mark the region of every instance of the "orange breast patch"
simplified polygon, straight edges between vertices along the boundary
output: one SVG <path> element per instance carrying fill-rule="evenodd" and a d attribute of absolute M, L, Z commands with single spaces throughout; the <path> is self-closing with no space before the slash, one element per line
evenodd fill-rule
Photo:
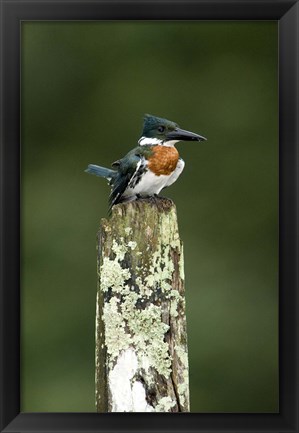
<path fill-rule="evenodd" d="M 161 175 L 170 175 L 176 168 L 179 157 L 179 153 L 175 147 L 170 147 L 159 145 L 152 147 L 152 154 L 148 161 L 148 168 L 154 173 L 158 176 Z"/>

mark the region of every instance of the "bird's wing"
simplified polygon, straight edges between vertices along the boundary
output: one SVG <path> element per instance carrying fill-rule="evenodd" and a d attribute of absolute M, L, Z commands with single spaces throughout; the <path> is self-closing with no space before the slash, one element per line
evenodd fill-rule
<path fill-rule="evenodd" d="M 139 147 L 129 152 L 125 157 L 113 163 L 112 166 L 118 169 L 118 174 L 113 182 L 113 187 L 109 199 L 109 208 L 111 209 L 113 205 L 114 205 L 120 202 L 123 194 L 127 188 L 134 183 L 134 180 L 138 174 L 140 168 L 144 163 L 145 159 L 141 152 Z"/>

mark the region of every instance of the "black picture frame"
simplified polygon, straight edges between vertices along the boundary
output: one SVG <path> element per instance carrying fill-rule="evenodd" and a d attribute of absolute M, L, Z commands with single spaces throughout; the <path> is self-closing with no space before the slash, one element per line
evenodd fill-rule
<path fill-rule="evenodd" d="M 167 1 L 163 0 L 135 1 L 66 0 L 56 1 L 0 0 L 1 10 L 1 153 L 0 157 L 1 171 L 1 205 L 0 222 L 1 256 L 0 267 L 1 289 L 1 348 L 0 352 L 1 390 L 1 432 L 182 432 L 298 432 L 298 315 L 298 216 L 298 124 L 299 10 L 298 0 L 223 0 Z M 279 409 L 278 414 L 238 414 L 228 413 L 206 414 L 152 414 L 42 413 L 20 413 L 20 23 L 27 20 L 125 20 L 277 20 L 279 25 L 279 202 Z"/>

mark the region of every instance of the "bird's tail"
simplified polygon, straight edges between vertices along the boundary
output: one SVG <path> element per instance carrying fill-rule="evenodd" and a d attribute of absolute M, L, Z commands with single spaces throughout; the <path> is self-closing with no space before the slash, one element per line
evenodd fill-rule
<path fill-rule="evenodd" d="M 115 170 L 113 170 L 103 167 L 91 164 L 90 163 L 85 171 L 85 172 L 101 177 L 106 178 L 109 182 L 114 179 L 117 173 Z"/>

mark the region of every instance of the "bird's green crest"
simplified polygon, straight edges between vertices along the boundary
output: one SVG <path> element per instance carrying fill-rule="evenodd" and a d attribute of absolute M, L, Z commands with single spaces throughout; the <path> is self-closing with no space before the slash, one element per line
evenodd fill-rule
<path fill-rule="evenodd" d="M 168 133 L 175 130 L 178 126 L 176 123 L 166 119 L 154 116 L 149 114 L 145 114 L 144 116 L 144 120 L 142 136 L 145 137 L 164 139 L 167 133 Z"/>

